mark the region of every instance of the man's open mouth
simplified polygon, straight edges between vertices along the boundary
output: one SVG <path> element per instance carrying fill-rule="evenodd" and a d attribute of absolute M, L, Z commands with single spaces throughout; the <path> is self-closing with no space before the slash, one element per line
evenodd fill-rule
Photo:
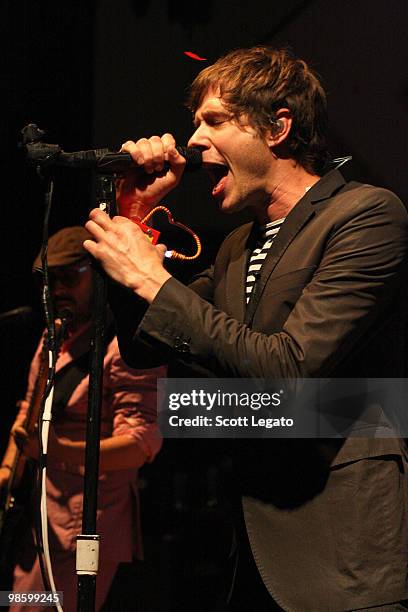
<path fill-rule="evenodd" d="M 210 178 L 213 187 L 212 194 L 216 196 L 220 194 L 224 189 L 224 188 L 229 170 L 228 166 L 222 164 L 214 163 L 205 163 L 204 167 L 208 174 Z"/>

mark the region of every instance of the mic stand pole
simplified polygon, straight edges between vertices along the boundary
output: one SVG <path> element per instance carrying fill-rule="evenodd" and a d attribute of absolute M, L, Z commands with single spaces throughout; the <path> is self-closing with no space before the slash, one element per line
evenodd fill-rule
<path fill-rule="evenodd" d="M 96 533 L 97 494 L 99 467 L 99 456 L 103 371 L 103 362 L 105 350 L 107 287 L 107 280 L 106 276 L 100 267 L 96 266 L 94 270 L 94 298 L 93 327 L 91 339 L 89 386 L 86 437 L 82 534 L 77 535 L 76 571 L 78 576 L 77 607 L 77 612 L 93 612 L 95 608 L 96 580 L 98 570 L 99 550 L 99 537 Z M 115 208 L 115 192 L 113 178 L 102 175 L 96 175 L 97 191 L 97 206 L 109 214 Z"/>

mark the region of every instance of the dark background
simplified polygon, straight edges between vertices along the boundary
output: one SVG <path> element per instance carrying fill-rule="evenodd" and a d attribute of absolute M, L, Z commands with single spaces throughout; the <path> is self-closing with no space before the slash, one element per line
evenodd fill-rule
<path fill-rule="evenodd" d="M 24 304 L 33 306 L 36 316 L 24 323 L 16 321 L 0 328 L 1 440 L 3 445 L 15 412 L 14 403 L 24 392 L 28 364 L 42 326 L 38 300 L 31 276 L 31 264 L 40 247 L 44 212 L 41 181 L 25 163 L 21 150 L 16 149 L 20 129 L 30 121 L 47 130 L 47 141 L 58 143 L 67 151 L 103 146 L 116 149 L 126 140 L 172 131 L 180 144 L 186 142 L 191 131 L 191 117 L 183 105 L 187 87 L 198 71 L 232 48 L 263 43 L 290 47 L 320 74 L 328 93 L 330 116 L 330 146 L 333 157 L 351 153 L 353 160 L 346 170 L 348 176 L 392 189 L 407 203 L 408 199 L 406 122 L 408 95 L 406 27 L 408 15 L 407 0 L 285 0 L 220 1 L 136 0 L 63 1 L 3 0 L 0 7 L 1 48 L 0 61 L 1 111 L 0 120 L 0 156 L 2 203 L 0 237 L 1 284 L 0 313 Z M 135 569 L 122 575 L 122 585 L 133 587 L 137 572 L 140 610 L 170 610 L 180 605 L 180 580 L 205 603 L 208 585 L 217 579 L 217 563 L 207 555 L 208 540 L 224 519 L 217 487 L 219 467 L 213 468 L 208 461 L 202 476 L 199 447 L 177 450 L 168 445 L 154 466 L 145 471 L 143 499 L 147 564 L 143 580 Z M 200 174 L 186 176 L 180 188 L 166 200 L 176 217 L 199 232 L 205 249 L 199 264 L 172 267 L 175 274 L 183 279 L 207 265 L 224 235 L 243 219 L 222 216 L 210 198 L 206 178 Z M 50 231 L 84 222 L 92 205 L 89 175 L 83 171 L 58 172 Z M 186 540 L 203 532 L 206 545 L 199 540 L 183 549 Z M 208 60 L 199 63 L 182 52 L 191 50 Z"/>

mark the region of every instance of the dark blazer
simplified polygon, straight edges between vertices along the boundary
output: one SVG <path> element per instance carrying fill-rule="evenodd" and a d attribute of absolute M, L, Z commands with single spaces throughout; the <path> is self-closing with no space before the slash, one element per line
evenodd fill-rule
<path fill-rule="evenodd" d="M 187 288 L 173 278 L 165 283 L 136 330 L 129 329 L 129 315 L 125 333 L 120 333 L 123 354 L 136 367 L 134 344 L 142 342 L 147 351 L 154 350 L 167 359 L 176 358 L 197 376 L 280 378 L 338 377 L 404 377 L 406 368 L 406 265 L 408 245 L 408 216 L 398 197 L 386 190 L 356 183 L 346 183 L 340 173 L 333 170 L 312 187 L 289 213 L 269 252 L 247 308 L 244 291 L 247 263 L 253 244 L 252 223 L 238 228 L 223 242 L 213 267 Z M 341 611 L 378 605 L 407 598 L 408 534 L 407 464 L 405 447 L 398 439 L 366 437 L 363 430 L 359 436 L 340 440 L 255 440 L 237 444 L 245 521 L 254 557 L 266 587 L 283 609 L 299 612 Z"/>

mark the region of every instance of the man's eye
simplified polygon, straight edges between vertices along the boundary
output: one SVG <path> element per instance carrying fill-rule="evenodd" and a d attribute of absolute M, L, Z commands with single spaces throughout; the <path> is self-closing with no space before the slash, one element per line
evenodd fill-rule
<path fill-rule="evenodd" d="M 203 118 L 202 122 L 197 122 L 193 124 L 195 130 L 197 130 L 200 126 L 203 121 L 205 125 L 212 127 L 214 127 L 219 126 L 225 123 L 230 119 L 226 117 L 216 117 L 209 116 L 207 117 L 203 117 Z"/>
<path fill-rule="evenodd" d="M 217 126 L 222 124 L 225 123 L 226 119 L 220 118 L 211 118 L 207 120 L 208 125 Z"/>

